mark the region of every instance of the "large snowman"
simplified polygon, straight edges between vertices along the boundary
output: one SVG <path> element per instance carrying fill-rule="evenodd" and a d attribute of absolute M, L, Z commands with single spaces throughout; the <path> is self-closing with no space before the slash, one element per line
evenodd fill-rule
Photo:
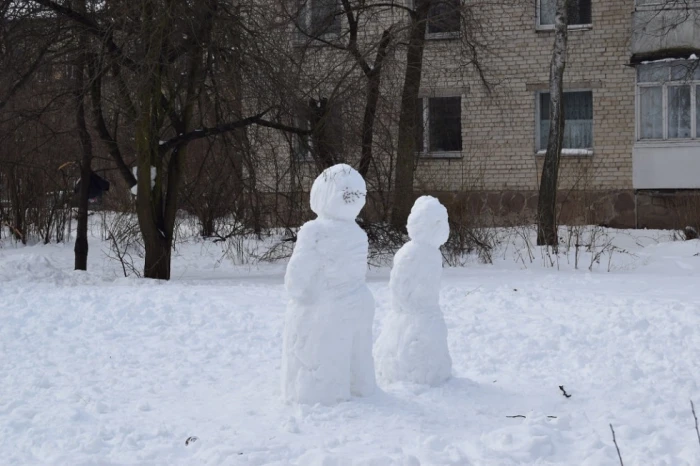
<path fill-rule="evenodd" d="M 285 402 L 331 404 L 357 396 L 365 396 L 372 393 L 376 386 L 372 347 L 373 342 L 372 331 L 375 301 L 366 284 L 368 243 L 366 234 L 354 221 L 365 203 L 366 185 L 360 174 L 348 165 L 338 164 L 325 170 L 313 183 L 310 198 L 311 208 L 319 218 L 308 222 L 301 227 L 285 276 L 285 286 L 289 296 L 283 339 L 282 390 Z"/>
<path fill-rule="evenodd" d="M 390 279 L 392 307 L 382 326 L 382 331 L 377 341 L 375 351 L 378 377 L 384 382 L 391 383 L 400 381 L 436 386 L 450 377 L 452 363 L 447 344 L 447 329 L 439 303 L 439 295 L 442 267 L 442 258 L 439 248 L 449 237 L 448 215 L 444 206 L 433 196 L 421 196 L 415 203 L 408 218 L 407 229 L 411 240 L 396 253 Z"/>

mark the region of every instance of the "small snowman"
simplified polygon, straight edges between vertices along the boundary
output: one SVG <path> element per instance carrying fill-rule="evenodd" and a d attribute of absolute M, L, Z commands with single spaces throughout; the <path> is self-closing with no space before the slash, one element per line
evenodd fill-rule
<path fill-rule="evenodd" d="M 447 329 L 439 302 L 439 296 L 442 266 L 442 256 L 438 248 L 447 241 L 449 234 L 448 214 L 444 206 L 435 197 L 423 196 L 417 199 L 408 218 L 407 228 L 410 239 L 395 255 L 389 283 L 392 301 L 392 307 L 384 323 L 375 348 L 375 359 L 378 378 L 386 383 L 405 382 L 435 386 L 447 380 L 451 375 L 452 362 L 447 345 Z"/>

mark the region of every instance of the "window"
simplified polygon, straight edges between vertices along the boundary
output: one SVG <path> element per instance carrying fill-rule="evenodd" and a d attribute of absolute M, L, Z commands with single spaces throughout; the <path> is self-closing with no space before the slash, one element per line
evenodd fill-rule
<path fill-rule="evenodd" d="M 330 35 L 339 35 L 341 31 L 341 25 L 342 11 L 338 0 L 304 0 L 300 12 L 301 17 L 299 23 L 305 35 L 313 37 L 320 37 Z"/>
<path fill-rule="evenodd" d="M 592 24 L 591 0 L 568 0 L 568 23 L 569 27 L 574 26 L 581 26 Z M 537 5 L 537 9 L 538 27 L 549 29 L 553 27 L 555 22 L 556 4 L 556 0 L 538 0 Z"/>
<path fill-rule="evenodd" d="M 428 13 L 427 38 L 449 38 L 458 36 L 460 29 L 460 0 L 438 0 L 432 4 Z"/>
<path fill-rule="evenodd" d="M 672 140 L 697 138 L 700 134 L 700 88 L 700 61 L 694 60 L 679 60 L 675 61 L 643 64 L 637 68 L 637 87 L 638 91 L 637 112 L 638 140 Z"/>
<path fill-rule="evenodd" d="M 299 161 L 309 161 L 313 160 L 312 154 L 313 148 L 313 142 L 310 134 L 305 135 L 295 134 L 292 137 L 292 154 L 294 158 Z M 312 126 L 311 120 L 309 112 L 301 112 L 294 118 L 294 123 L 297 128 L 305 130 L 311 130 Z"/>
<path fill-rule="evenodd" d="M 563 105 L 565 124 L 562 148 L 570 153 L 583 150 L 589 152 L 593 146 L 593 139 L 592 135 L 593 123 L 592 91 L 573 91 L 564 93 Z M 550 124 L 549 116 L 550 112 L 550 95 L 547 91 L 538 94 L 537 117 L 538 122 L 537 141 L 537 151 L 544 151 L 547 147 Z"/>
<path fill-rule="evenodd" d="M 442 154 L 462 151 L 461 124 L 461 97 L 434 97 L 419 99 L 416 108 L 416 145 L 417 151 L 423 154 Z"/>
<path fill-rule="evenodd" d="M 296 126 L 301 129 L 310 130 L 310 134 L 304 135 L 295 135 L 292 144 L 292 151 L 295 158 L 300 161 L 322 160 L 330 165 L 342 160 L 341 154 L 343 147 L 343 129 L 342 114 L 340 106 L 331 104 L 325 97 L 320 99 L 311 99 L 304 105 L 299 106 L 295 120 Z"/>

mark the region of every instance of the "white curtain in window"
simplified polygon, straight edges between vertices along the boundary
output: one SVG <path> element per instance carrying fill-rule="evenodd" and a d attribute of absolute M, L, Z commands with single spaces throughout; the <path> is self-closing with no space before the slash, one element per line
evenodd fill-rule
<path fill-rule="evenodd" d="M 695 101 L 696 106 L 695 111 L 696 109 L 696 135 L 700 136 L 700 86 L 696 86 L 696 103 Z"/>
<path fill-rule="evenodd" d="M 640 139 L 663 139 L 663 95 L 661 86 L 655 86 L 653 87 L 640 87 Z"/>
<path fill-rule="evenodd" d="M 691 138 L 691 95 L 690 86 L 686 85 L 680 86 L 668 86 L 668 138 Z"/>
<path fill-rule="evenodd" d="M 577 91 L 573 92 L 564 92 L 564 107 L 565 125 L 563 139 L 563 149 L 591 149 L 593 146 L 593 116 L 592 95 L 592 91 Z M 546 150 L 549 132 L 549 93 L 540 93 L 540 150 Z"/>

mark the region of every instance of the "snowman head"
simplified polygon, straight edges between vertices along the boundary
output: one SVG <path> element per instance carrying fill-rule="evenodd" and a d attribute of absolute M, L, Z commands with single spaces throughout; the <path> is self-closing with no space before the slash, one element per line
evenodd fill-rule
<path fill-rule="evenodd" d="M 446 242 L 449 236 L 449 231 L 448 216 L 446 208 L 435 198 L 431 196 L 421 196 L 415 201 L 408 219 L 407 226 L 408 234 L 413 241 L 430 245 L 437 248 Z"/>
<path fill-rule="evenodd" d="M 364 180 L 358 172 L 348 165 L 344 164 L 338 164 L 324 170 L 315 180 L 312 187 L 310 197 L 311 210 L 321 218 L 354 221 L 364 205 L 366 196 L 366 185 Z"/>

